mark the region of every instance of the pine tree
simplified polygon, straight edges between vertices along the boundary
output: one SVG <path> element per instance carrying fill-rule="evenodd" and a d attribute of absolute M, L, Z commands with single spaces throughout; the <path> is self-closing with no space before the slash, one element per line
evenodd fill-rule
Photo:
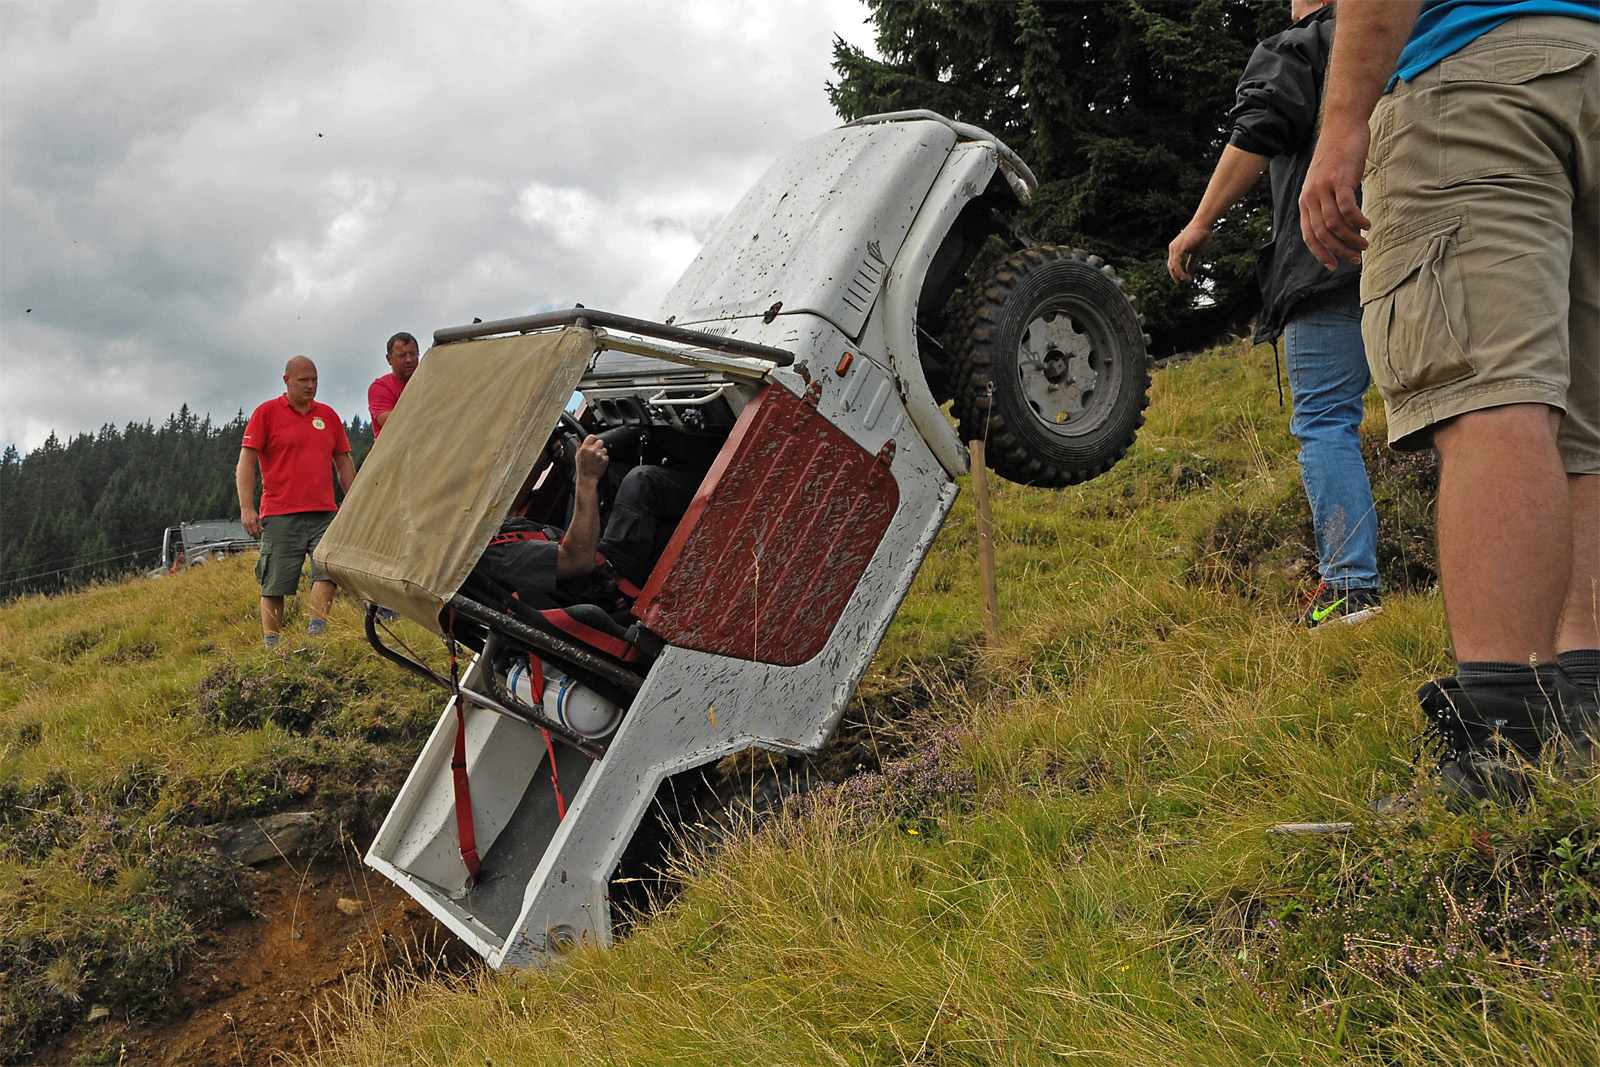
<path fill-rule="evenodd" d="M 64 445 L 55 434 L 25 458 L 12 446 L 0 458 L 0 597 L 65 589 L 96 578 L 147 568 L 158 559 L 165 527 L 188 521 L 237 516 L 234 470 L 246 421 L 242 412 L 223 426 L 214 426 L 209 417 L 198 417 L 185 405 L 157 429 L 152 423 L 128 423 L 122 431 L 108 424 L 94 434 L 79 434 Z"/>
<path fill-rule="evenodd" d="M 1112 262 L 1142 301 L 1155 353 L 1197 347 L 1229 329 L 1240 329 L 1259 308 L 1252 251 L 1270 232 L 1269 192 L 1262 182 L 1219 226 L 1195 285 L 1179 288 L 1165 275 L 1166 246 L 1192 215 L 1223 146 L 1235 82 L 1258 41 L 1290 24 L 1288 5 L 1280 0 L 1205 0 L 1177 3 L 1125 0 L 1089 3 L 977 3 L 946 0 L 867 0 L 881 61 L 836 38 L 833 64 L 839 79 L 827 87 L 831 102 L 846 120 L 884 111 L 927 108 L 989 130 L 1022 154 L 1042 183 L 1025 223 L 1040 240 L 1084 248 Z"/>

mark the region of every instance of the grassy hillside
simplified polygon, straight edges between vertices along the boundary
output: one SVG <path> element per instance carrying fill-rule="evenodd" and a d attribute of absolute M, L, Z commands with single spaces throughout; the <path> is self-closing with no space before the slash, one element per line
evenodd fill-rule
<path fill-rule="evenodd" d="M 1413 591 L 1390 596 L 1384 616 L 1360 627 L 1308 634 L 1287 622 L 1306 576 L 1308 530 L 1268 350 L 1236 347 L 1158 372 L 1149 424 L 1132 456 L 1104 479 L 1063 493 L 994 485 L 1005 645 L 983 650 L 970 495 L 962 497 L 863 687 L 862 705 L 908 715 L 891 760 L 799 802 L 782 819 L 679 872 L 685 891 L 608 952 L 580 953 L 552 972 L 348 985 L 320 1026 L 321 1063 L 1307 1063 L 1600 1063 L 1600 786 L 1548 782 L 1527 809 L 1451 813 L 1429 799 L 1401 818 L 1369 815 L 1368 800 L 1412 786 L 1417 684 L 1451 668 L 1441 608 L 1429 585 L 1425 462 L 1382 460 L 1385 574 Z M 436 698 L 360 649 L 353 609 L 344 605 L 327 640 L 286 656 L 259 652 L 248 571 L 235 563 L 167 580 L 1 609 L 0 1026 L 16 1056 L 27 1038 L 137 968 L 123 1010 L 159 1011 L 158 969 L 183 967 L 188 930 L 241 900 L 184 828 L 238 812 L 323 807 L 363 844 L 438 707 Z M 1350 820 L 1348 835 L 1271 836 L 1274 823 Z M 103 916 L 104 934 L 70 934 L 81 915 Z"/>
<path fill-rule="evenodd" d="M 1104 479 L 1064 493 L 995 487 L 1006 644 L 982 655 L 972 510 L 965 496 L 880 653 L 867 691 L 913 682 L 926 701 L 922 746 L 897 762 L 800 807 L 789 819 L 686 873 L 688 892 L 612 952 L 581 955 L 553 972 L 351 993 L 357 1027 L 327 1044 L 325 1063 L 835 1063 L 1600 1063 L 1600 876 L 1597 789 L 1550 785 L 1529 810 L 1452 814 L 1431 803 L 1404 819 L 1375 819 L 1366 801 L 1411 785 L 1416 685 L 1451 666 L 1439 601 L 1427 592 L 1392 597 L 1383 618 L 1361 627 L 1308 634 L 1287 623 L 1306 556 L 1293 455 L 1267 349 L 1236 348 L 1159 372 L 1148 425 L 1133 456 Z M 1426 574 L 1415 465 L 1389 464 L 1383 487 L 1390 519 L 1402 503 L 1409 523 L 1385 529 L 1390 573 Z M 1269 836 L 1269 825 L 1314 820 L 1352 820 L 1352 834 L 1314 838 Z"/>
<path fill-rule="evenodd" d="M 250 900 L 237 868 L 210 849 L 200 826 L 279 810 L 316 810 L 325 815 L 317 847 L 369 839 L 443 704 L 436 696 L 366 652 L 355 606 L 340 602 L 327 639 L 306 640 L 303 619 L 292 618 L 282 653 L 262 650 L 251 557 L 201 567 L 156 581 L 138 579 L 57 598 L 27 597 L 0 608 L 0 1063 L 23 1059 L 44 1035 L 82 1020 L 92 1004 L 134 1020 L 160 1017 L 168 983 L 191 960 L 196 931 L 249 912 Z"/>

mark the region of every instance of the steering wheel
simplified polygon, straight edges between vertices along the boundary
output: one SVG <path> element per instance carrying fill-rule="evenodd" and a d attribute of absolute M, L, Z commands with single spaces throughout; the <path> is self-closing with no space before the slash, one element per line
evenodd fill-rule
<path fill-rule="evenodd" d="M 576 449 L 590 434 L 571 412 L 563 412 L 559 415 L 558 426 L 550 441 L 553 461 L 570 483 L 576 479 Z"/>
<path fill-rule="evenodd" d="M 559 426 L 576 437 L 580 444 L 587 439 L 589 433 L 572 413 L 563 410 L 559 417 Z"/>

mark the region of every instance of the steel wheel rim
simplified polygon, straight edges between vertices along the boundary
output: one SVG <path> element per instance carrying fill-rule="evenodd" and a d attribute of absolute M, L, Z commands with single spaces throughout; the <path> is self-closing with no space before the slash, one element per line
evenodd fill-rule
<path fill-rule="evenodd" d="M 1108 324 L 1097 309 L 1079 302 L 1057 300 L 1038 310 L 1023 329 L 1018 342 L 1015 366 L 1020 395 L 1040 427 L 1056 436 L 1072 438 L 1091 432 L 1105 421 L 1120 389 L 1123 370 Z"/>

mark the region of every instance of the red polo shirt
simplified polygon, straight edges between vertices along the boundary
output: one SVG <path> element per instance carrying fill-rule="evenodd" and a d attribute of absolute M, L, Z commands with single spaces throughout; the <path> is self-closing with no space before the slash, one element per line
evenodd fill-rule
<path fill-rule="evenodd" d="M 396 379 L 392 372 L 381 376 L 369 386 L 368 396 L 369 412 L 373 422 L 374 441 L 382 430 L 377 423 L 377 416 L 381 413 L 393 410 L 406 385 Z"/>
<path fill-rule="evenodd" d="M 259 451 L 262 476 L 262 494 L 259 515 L 266 516 L 299 512 L 336 510 L 332 457 L 352 451 L 339 416 L 328 406 L 315 401 L 304 415 L 294 409 L 285 394 L 261 404 L 251 416 L 244 433 L 242 446 Z"/>

